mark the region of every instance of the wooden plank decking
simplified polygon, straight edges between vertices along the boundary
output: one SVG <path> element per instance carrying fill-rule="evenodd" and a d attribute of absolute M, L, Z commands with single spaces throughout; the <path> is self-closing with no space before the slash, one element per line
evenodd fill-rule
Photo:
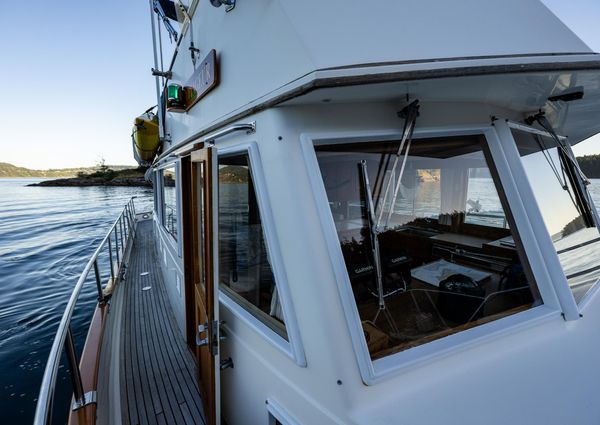
<path fill-rule="evenodd" d="M 120 374 L 122 424 L 204 424 L 200 395 L 196 379 L 196 366 L 179 330 L 169 304 L 160 269 L 160 262 L 154 248 L 152 220 L 143 220 L 138 223 L 137 232 L 120 296 L 124 296 L 122 314 L 120 350 Z"/>

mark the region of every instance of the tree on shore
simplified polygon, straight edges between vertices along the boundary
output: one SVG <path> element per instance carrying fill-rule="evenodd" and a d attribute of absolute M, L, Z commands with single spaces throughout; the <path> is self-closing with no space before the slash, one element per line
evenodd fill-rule
<path fill-rule="evenodd" d="M 577 157 L 577 159 L 581 169 L 588 178 L 600 178 L 600 153 L 595 155 L 586 155 L 581 157 Z"/>

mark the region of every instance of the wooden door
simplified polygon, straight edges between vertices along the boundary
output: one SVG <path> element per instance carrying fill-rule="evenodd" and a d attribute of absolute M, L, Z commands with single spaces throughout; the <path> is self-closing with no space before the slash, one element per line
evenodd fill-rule
<path fill-rule="evenodd" d="M 187 306 L 193 309 L 194 338 L 198 371 L 198 381 L 208 425 L 220 424 L 219 351 L 218 292 L 216 252 L 217 234 L 217 176 L 216 147 L 206 147 L 192 152 L 190 156 L 190 171 L 188 175 L 190 179 L 189 220 L 188 224 L 190 233 L 187 258 L 191 264 L 189 275 L 191 282 L 189 294 L 194 301 Z"/>

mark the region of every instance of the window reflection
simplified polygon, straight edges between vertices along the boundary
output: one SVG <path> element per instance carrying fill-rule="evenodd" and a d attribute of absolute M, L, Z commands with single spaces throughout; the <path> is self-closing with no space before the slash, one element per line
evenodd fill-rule
<path fill-rule="evenodd" d="M 516 130 L 513 130 L 524 168 L 542 215 L 544 222 L 552 240 L 565 275 L 577 302 L 581 300 L 600 276 L 600 234 L 592 216 L 584 202 L 586 194 L 581 194 L 577 180 L 577 170 L 573 169 L 565 152 L 552 138 Z"/>
<path fill-rule="evenodd" d="M 168 232 L 172 235 L 175 240 L 177 240 L 177 190 L 175 172 L 175 167 L 164 168 L 162 175 L 163 177 L 163 206 L 164 226 Z"/>
<path fill-rule="evenodd" d="M 221 287 L 231 296 L 252 314 L 284 338 L 287 339 L 282 308 L 264 240 L 262 224 L 247 155 L 219 157 L 219 278 Z"/>
<path fill-rule="evenodd" d="M 524 266 L 520 246 L 515 244 L 493 176 L 489 169 L 478 137 L 453 137 L 413 141 L 409 151 L 402 152 L 403 167 L 389 167 L 398 148 L 398 142 L 375 142 L 316 146 L 316 153 L 350 281 L 371 357 L 375 359 L 529 308 L 535 303 L 540 303 L 529 272 Z"/>

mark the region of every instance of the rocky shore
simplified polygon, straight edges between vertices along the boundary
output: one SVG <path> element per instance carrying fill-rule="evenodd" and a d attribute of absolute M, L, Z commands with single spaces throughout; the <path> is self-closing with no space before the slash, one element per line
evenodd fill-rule
<path fill-rule="evenodd" d="M 117 178 L 111 179 L 107 179 L 95 177 L 91 177 L 83 178 L 76 177 L 72 178 L 65 178 L 42 181 L 42 182 L 30 184 L 27 186 L 41 186 L 58 187 L 62 186 L 67 187 L 105 186 L 117 186 L 140 187 L 150 187 L 152 186 L 151 182 L 146 181 L 143 177 Z"/>

